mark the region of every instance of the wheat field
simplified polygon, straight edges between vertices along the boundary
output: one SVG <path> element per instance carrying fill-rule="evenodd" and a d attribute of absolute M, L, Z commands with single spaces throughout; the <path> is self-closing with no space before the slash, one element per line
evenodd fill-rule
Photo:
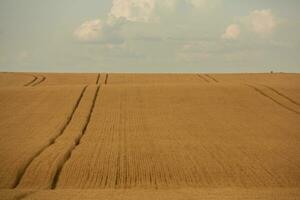
<path fill-rule="evenodd" d="M 110 200 L 125 199 L 193 199 L 300 199 L 300 74 L 277 73 L 273 74 L 115 74 L 101 73 L 95 74 L 21 73 L 0 73 L 0 199 L 106 199 Z"/>

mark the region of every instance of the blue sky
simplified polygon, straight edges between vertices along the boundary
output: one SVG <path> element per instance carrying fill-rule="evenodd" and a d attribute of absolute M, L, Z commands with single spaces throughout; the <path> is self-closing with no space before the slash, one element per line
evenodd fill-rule
<path fill-rule="evenodd" d="M 253 0 L 249 1 L 227 0 L 84 0 L 53 0 L 49 1 L 31 0 L 22 1 L 18 0 L 0 0 L 0 71 L 7 71 L 92 72 L 109 72 L 266 72 L 271 71 L 300 72 L 300 0 Z"/>

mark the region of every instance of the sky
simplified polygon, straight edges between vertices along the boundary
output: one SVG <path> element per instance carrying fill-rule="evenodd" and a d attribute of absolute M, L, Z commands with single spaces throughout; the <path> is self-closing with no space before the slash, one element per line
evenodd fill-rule
<path fill-rule="evenodd" d="M 229 72 L 300 72 L 300 0 L 253 0 L 249 1 L 233 0 L 47 0 L 0 0 L 0 71 L 70 72 L 206 72 Z"/>

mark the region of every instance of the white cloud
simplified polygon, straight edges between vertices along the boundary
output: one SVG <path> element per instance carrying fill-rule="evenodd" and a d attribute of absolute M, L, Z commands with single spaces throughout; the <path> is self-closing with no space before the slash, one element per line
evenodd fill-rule
<path fill-rule="evenodd" d="M 145 22 L 145 23 L 159 19 L 159 16 L 156 16 L 156 10 L 158 7 L 162 8 L 171 9 L 175 9 L 183 2 L 190 5 L 194 8 L 198 8 L 211 7 L 215 5 L 219 0 L 112 0 L 112 7 L 110 11 L 109 16 L 115 18 L 123 18 L 129 21 L 136 22 Z"/>
<path fill-rule="evenodd" d="M 102 21 L 100 19 L 96 19 L 96 20 L 87 21 L 82 24 L 74 31 L 74 35 L 78 40 L 83 41 L 94 41 L 98 39 L 101 36 L 103 25 Z"/>
<path fill-rule="evenodd" d="M 124 43 L 123 39 L 120 34 L 120 29 L 122 25 L 121 21 L 120 24 L 118 20 L 112 21 L 103 22 L 99 19 L 94 19 L 96 20 L 87 21 L 82 24 L 74 31 L 74 35 L 77 40 L 84 42 L 95 42 L 112 45 L 118 45 Z"/>
<path fill-rule="evenodd" d="M 239 38 L 241 32 L 240 29 L 239 25 L 234 24 L 230 24 L 232 25 L 229 25 L 225 31 L 226 32 L 222 35 L 222 39 L 231 40 L 235 40 Z"/>
<path fill-rule="evenodd" d="M 252 11 L 248 17 L 247 16 L 249 23 L 250 21 L 251 30 L 258 34 L 264 35 L 267 34 L 272 33 L 274 29 L 275 29 L 278 23 L 277 22 L 271 10 L 269 9 L 265 9 L 261 10 L 256 10 Z"/>
<path fill-rule="evenodd" d="M 263 9 L 261 10 L 254 10 L 247 16 L 241 17 L 239 22 L 239 26 L 238 24 L 233 24 L 229 25 L 222 36 L 221 35 L 222 39 L 233 40 L 240 38 L 241 30 L 240 26 L 244 27 L 249 28 L 247 29 L 261 36 L 266 36 L 273 32 L 276 27 L 277 27 L 278 23 L 278 22 L 270 9 Z"/>
<path fill-rule="evenodd" d="M 215 2 L 219 0 L 162 0 L 112 0 L 112 6 L 108 14 L 107 18 L 103 20 L 99 19 L 90 20 L 83 23 L 74 31 L 74 35 L 77 40 L 84 42 L 95 42 L 119 44 L 124 42 L 122 37 L 120 35 L 120 29 L 128 22 L 143 22 L 141 23 L 156 22 L 159 18 L 159 12 L 156 12 L 160 9 L 177 9 L 179 5 L 183 2 L 189 4 L 193 7 L 198 8 L 206 6 L 211 4 L 211 2 Z"/>
<path fill-rule="evenodd" d="M 113 0 L 112 5 L 111 11 L 110 12 L 110 16 L 117 18 L 123 18 L 129 21 L 138 22 L 149 22 L 152 18 L 154 14 L 155 4 L 156 6 L 156 0 Z"/>

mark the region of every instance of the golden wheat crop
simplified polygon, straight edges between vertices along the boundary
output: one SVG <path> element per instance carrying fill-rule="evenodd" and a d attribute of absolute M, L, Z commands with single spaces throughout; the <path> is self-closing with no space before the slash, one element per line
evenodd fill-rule
<path fill-rule="evenodd" d="M 300 74 L 134 74 L 112 74 L 102 73 L 96 74 L 0 73 L 0 199 L 185 199 L 296 199 L 300 197 Z"/>

